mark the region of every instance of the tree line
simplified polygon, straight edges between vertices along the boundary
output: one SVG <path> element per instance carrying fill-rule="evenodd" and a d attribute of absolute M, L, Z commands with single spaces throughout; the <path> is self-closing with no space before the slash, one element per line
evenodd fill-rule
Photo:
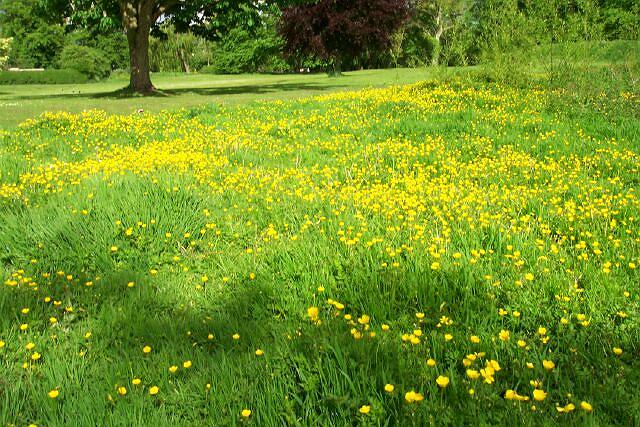
<path fill-rule="evenodd" d="M 0 64 L 8 67 L 74 69 L 93 79 L 105 78 L 112 70 L 127 70 L 130 74 L 130 89 L 139 92 L 154 91 L 149 71 L 196 71 L 218 73 L 263 72 L 288 72 L 302 69 L 331 71 L 338 74 L 341 70 L 397 66 L 454 65 L 477 64 L 500 52 L 546 44 L 590 40 L 638 39 L 640 31 L 640 0 L 273 0 L 269 1 L 221 0 L 0 0 L 0 51 Z"/>

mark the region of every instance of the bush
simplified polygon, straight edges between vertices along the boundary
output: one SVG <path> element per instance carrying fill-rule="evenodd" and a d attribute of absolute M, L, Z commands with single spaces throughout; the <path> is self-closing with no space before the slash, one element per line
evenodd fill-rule
<path fill-rule="evenodd" d="M 6 71 L 0 73 L 0 85 L 36 84 L 65 84 L 86 83 L 88 80 L 87 76 L 75 70 L 63 69 L 59 70 L 31 71 L 10 72 Z"/>
<path fill-rule="evenodd" d="M 290 68 L 282 56 L 283 39 L 275 33 L 275 29 L 271 27 L 265 27 L 259 29 L 255 35 L 243 28 L 234 28 L 217 43 L 211 64 L 202 68 L 199 72 L 217 74 L 234 74 L 254 72 L 281 72 Z"/>
<path fill-rule="evenodd" d="M 129 64 L 128 46 L 126 37 L 123 33 L 118 31 L 111 33 L 104 34 L 98 33 L 94 33 L 84 30 L 76 30 L 67 34 L 65 45 L 79 45 L 98 50 L 109 64 L 112 70 L 118 69 L 123 70 L 128 68 Z"/>
<path fill-rule="evenodd" d="M 108 77 L 111 70 L 111 65 L 105 54 L 101 51 L 90 47 L 71 44 L 66 46 L 61 53 L 59 63 L 60 68 L 76 70 L 86 76 L 90 79 L 95 80 Z"/>
<path fill-rule="evenodd" d="M 14 37 L 9 56 L 9 65 L 24 68 L 48 68 L 54 65 L 58 54 L 61 50 L 64 44 L 64 28 L 59 25 L 43 25 L 31 32 L 20 37 Z"/>

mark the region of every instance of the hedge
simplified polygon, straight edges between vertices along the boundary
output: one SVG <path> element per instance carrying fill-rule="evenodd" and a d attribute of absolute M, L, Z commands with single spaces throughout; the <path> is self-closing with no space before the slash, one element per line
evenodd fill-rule
<path fill-rule="evenodd" d="M 63 69 L 52 69 L 41 71 L 4 71 L 0 72 L 0 85 L 36 84 L 68 84 L 85 83 L 89 80 L 87 76 L 75 70 Z"/>

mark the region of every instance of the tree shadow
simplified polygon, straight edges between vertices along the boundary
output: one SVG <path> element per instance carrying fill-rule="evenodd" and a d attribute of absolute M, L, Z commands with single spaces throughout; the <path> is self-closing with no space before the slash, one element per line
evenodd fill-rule
<path fill-rule="evenodd" d="M 349 84 L 337 84 L 339 81 L 333 81 L 329 84 L 301 83 L 277 83 L 261 85 L 240 85 L 219 87 L 215 86 L 211 87 L 204 86 L 200 87 L 191 87 L 168 89 L 159 89 L 152 93 L 145 95 L 134 93 L 126 89 L 120 89 L 113 91 L 94 93 L 66 93 L 16 96 L 11 98 L 14 100 L 33 100 L 56 99 L 108 99 L 115 100 L 128 99 L 165 98 L 192 94 L 207 97 L 213 97 L 235 95 L 261 95 L 272 94 L 280 92 L 306 91 L 313 92 L 318 92 L 348 88 Z"/>

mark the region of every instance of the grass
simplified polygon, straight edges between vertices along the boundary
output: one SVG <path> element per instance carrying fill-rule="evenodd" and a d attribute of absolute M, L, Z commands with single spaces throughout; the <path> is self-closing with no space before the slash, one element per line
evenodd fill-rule
<path fill-rule="evenodd" d="M 128 114 L 140 109 L 153 112 L 169 109 L 189 108 L 209 103 L 244 103 L 258 100 L 291 99 L 310 96 L 322 93 L 344 90 L 354 90 L 367 87 L 411 83 L 428 78 L 433 75 L 433 71 L 428 69 L 395 69 L 391 70 L 368 70 L 344 73 L 341 78 L 331 78 L 324 74 L 278 75 L 218 75 L 196 74 L 191 75 L 164 73 L 152 75 L 152 80 L 163 94 L 152 97 L 123 96 L 117 91 L 127 85 L 128 81 L 122 74 L 105 81 L 79 85 L 22 85 L 0 86 L 0 127 L 10 128 L 25 120 L 36 116 L 45 111 L 65 111 L 78 113 L 90 107 L 118 114 Z"/>
<path fill-rule="evenodd" d="M 617 89 L 582 96 L 555 88 L 522 88 L 458 77 L 403 86 L 331 93 L 305 99 L 219 104 L 170 112 L 114 115 L 98 111 L 47 113 L 2 133 L 0 148 L 0 367 L 0 424 L 30 425 L 331 425 L 520 424 L 633 425 L 640 422 L 640 399 L 636 391 L 640 375 L 640 291 L 640 181 L 640 93 L 605 76 L 594 83 Z M 249 91 L 231 99 L 257 97 Z M 259 96 L 287 97 L 274 91 Z M 353 82 L 350 77 L 323 82 Z"/>

